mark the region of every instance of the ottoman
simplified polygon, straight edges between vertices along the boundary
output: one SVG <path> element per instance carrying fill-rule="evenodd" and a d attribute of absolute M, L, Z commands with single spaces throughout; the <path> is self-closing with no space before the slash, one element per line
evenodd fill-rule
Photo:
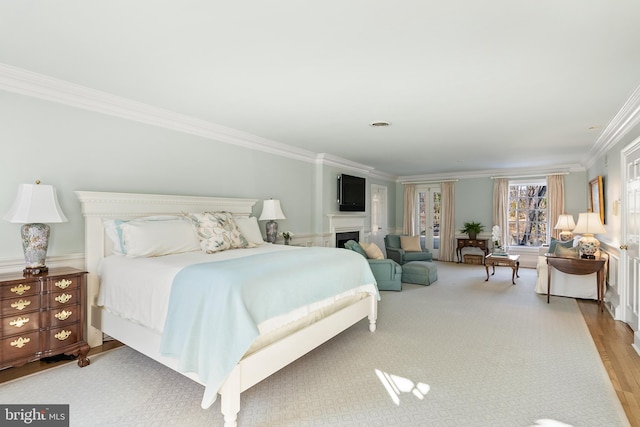
<path fill-rule="evenodd" d="M 409 283 L 425 285 L 429 285 L 433 283 L 437 280 L 437 267 L 435 263 L 426 261 L 412 261 L 402 265 L 402 283 Z"/>

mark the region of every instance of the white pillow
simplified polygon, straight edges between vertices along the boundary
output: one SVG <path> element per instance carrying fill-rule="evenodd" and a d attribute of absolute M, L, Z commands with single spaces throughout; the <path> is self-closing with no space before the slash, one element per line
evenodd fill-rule
<path fill-rule="evenodd" d="M 256 217 L 233 217 L 242 235 L 246 238 L 248 242 L 255 244 L 263 244 L 265 243 L 261 232 L 259 226 L 258 221 Z"/>
<path fill-rule="evenodd" d="M 113 243 L 113 253 L 136 257 L 142 257 L 159 256 L 177 253 L 200 250 L 199 241 L 191 222 L 181 217 L 171 216 L 156 216 L 141 218 L 129 221 L 119 220 L 108 220 L 104 222 L 106 234 Z"/>

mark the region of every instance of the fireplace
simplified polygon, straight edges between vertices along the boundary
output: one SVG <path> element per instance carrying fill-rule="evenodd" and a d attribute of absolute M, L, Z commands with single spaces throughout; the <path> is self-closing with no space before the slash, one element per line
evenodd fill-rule
<path fill-rule="evenodd" d="M 350 240 L 355 240 L 356 242 L 360 239 L 359 235 L 360 235 L 359 231 L 349 231 L 345 232 L 337 232 L 336 235 L 336 247 L 339 248 L 344 248 L 345 243 Z"/>

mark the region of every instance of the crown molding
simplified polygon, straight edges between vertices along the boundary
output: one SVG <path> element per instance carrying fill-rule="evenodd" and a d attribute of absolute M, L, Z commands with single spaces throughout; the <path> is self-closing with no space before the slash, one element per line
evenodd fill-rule
<path fill-rule="evenodd" d="M 326 153 L 319 153 L 316 157 L 316 163 L 322 165 L 331 166 L 349 170 L 351 171 L 369 175 L 375 168 L 368 166 Z"/>
<path fill-rule="evenodd" d="M 155 126 L 268 153 L 311 163 L 316 160 L 316 153 L 274 141 L 234 129 L 184 115 L 72 83 L 19 68 L 0 63 L 0 90 L 16 93 L 53 102 Z"/>
<path fill-rule="evenodd" d="M 397 178 L 397 182 L 402 183 L 419 182 L 423 181 L 428 182 L 483 178 L 489 178 L 497 176 L 505 177 L 514 176 L 544 176 L 562 173 L 583 172 L 586 170 L 584 166 L 579 164 L 567 164 L 563 165 L 557 165 L 553 167 L 541 168 L 527 168 L 499 169 L 463 172 L 456 172 L 440 174 L 431 174 L 400 176 Z"/>
<path fill-rule="evenodd" d="M 616 145 L 626 135 L 635 127 L 640 124 L 640 84 L 631 94 L 618 112 L 611 120 L 599 135 L 594 145 L 587 155 L 586 163 L 588 167 L 592 166 L 596 159 L 602 156 Z"/>

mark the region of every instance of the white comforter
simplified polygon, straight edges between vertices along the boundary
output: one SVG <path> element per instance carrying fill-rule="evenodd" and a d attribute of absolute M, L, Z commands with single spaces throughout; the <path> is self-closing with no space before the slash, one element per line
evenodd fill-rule
<path fill-rule="evenodd" d="M 100 286 L 97 304 L 122 317 L 140 324 L 162 334 L 165 322 L 173 280 L 178 272 L 188 265 L 237 258 L 250 255 L 275 251 L 285 251 L 300 250 L 304 248 L 292 246 L 266 244 L 253 248 L 231 250 L 210 254 L 199 251 L 157 257 L 141 258 L 130 258 L 125 256 L 115 255 L 104 258 L 99 268 Z M 340 299 L 362 293 L 378 293 L 374 283 L 342 294 L 297 310 L 288 314 L 262 322 L 259 326 L 261 334 L 269 333 L 283 325 L 297 320 L 312 312 L 328 306 Z"/>

